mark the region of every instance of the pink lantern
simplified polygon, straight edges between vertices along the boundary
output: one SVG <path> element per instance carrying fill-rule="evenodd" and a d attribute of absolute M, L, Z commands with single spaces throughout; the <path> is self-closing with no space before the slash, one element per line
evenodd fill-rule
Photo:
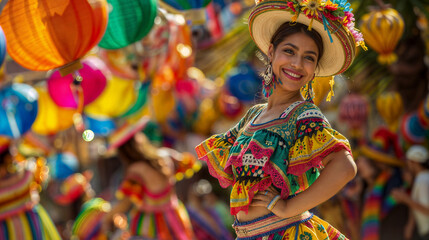
<path fill-rule="evenodd" d="M 368 115 L 369 109 L 368 101 L 364 96 L 357 94 L 350 94 L 343 99 L 339 107 L 339 114 L 340 120 L 346 122 L 351 128 L 356 129 L 360 128 L 366 123 Z"/>
<path fill-rule="evenodd" d="M 110 75 L 110 72 L 102 60 L 96 57 L 88 57 L 82 61 L 83 68 L 78 71 L 82 78 L 81 86 L 82 88 L 84 101 L 83 105 L 86 105 L 94 101 L 103 91 L 106 85 L 106 75 Z M 75 109 L 79 107 L 73 89 L 73 82 L 74 80 L 72 75 L 61 76 L 59 71 L 55 71 L 50 77 L 47 82 L 48 91 L 52 99 L 58 106 Z"/>

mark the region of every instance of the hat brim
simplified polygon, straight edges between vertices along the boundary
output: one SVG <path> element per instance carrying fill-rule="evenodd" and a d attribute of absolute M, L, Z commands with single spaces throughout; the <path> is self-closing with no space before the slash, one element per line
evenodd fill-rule
<path fill-rule="evenodd" d="M 130 139 L 138 132 L 144 129 L 147 125 L 150 119 L 148 119 L 150 118 L 145 116 L 136 122 L 132 124 L 129 123 L 125 124 L 114 132 L 113 132 L 109 138 L 109 145 L 107 151 L 110 151 L 119 147 L 129 140 Z"/>
<path fill-rule="evenodd" d="M 386 154 L 376 150 L 370 147 L 370 146 L 365 145 L 361 147 L 360 150 L 361 155 L 363 155 L 375 161 L 387 164 L 392 166 L 399 167 L 404 167 L 405 165 L 405 163 L 399 159 Z"/>
<path fill-rule="evenodd" d="M 329 24 L 327 24 L 330 35 L 326 30 L 321 18 L 315 18 L 311 24 L 313 31 L 317 31 L 322 38 L 324 50 L 315 73 L 317 76 L 324 77 L 336 75 L 345 71 L 352 64 L 356 51 L 356 45 L 353 36 L 338 22 L 325 19 Z M 249 30 L 252 38 L 258 47 L 263 53 L 268 54 L 271 39 L 276 30 L 285 22 L 292 22 L 293 15 L 288 9 L 286 2 L 282 1 L 264 1 L 257 5 L 249 16 Z M 305 25 L 309 26 L 311 21 L 304 13 L 300 13 L 296 21 Z"/>

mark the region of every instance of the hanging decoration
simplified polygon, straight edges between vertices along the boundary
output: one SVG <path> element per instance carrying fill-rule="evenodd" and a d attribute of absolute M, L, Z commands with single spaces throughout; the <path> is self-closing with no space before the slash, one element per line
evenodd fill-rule
<path fill-rule="evenodd" d="M 402 17 L 395 9 L 383 5 L 378 9 L 372 9 L 369 13 L 362 16 L 360 28 L 366 43 L 378 53 L 379 53 L 378 59 L 379 63 L 389 65 L 396 61 L 397 57 L 394 51 L 398 42 L 402 35 L 404 30 L 404 21 Z"/>
<path fill-rule="evenodd" d="M 6 52 L 6 39 L 3 31 L 1 27 L 0 28 L 0 67 L 3 63 L 5 58 Z M 1 79 L 0 81 L 1 83 Z"/>
<path fill-rule="evenodd" d="M 376 102 L 377 109 L 380 115 L 384 120 L 392 132 L 396 132 L 398 129 L 400 117 L 402 116 L 404 110 L 403 105 L 402 98 L 398 92 L 388 92 L 381 94 L 377 97 Z"/>
<path fill-rule="evenodd" d="M 36 118 L 38 110 L 38 94 L 36 90 L 29 85 L 15 83 L 0 89 L 0 135 L 4 135 L 13 138 L 19 138 L 30 129 Z"/>
<path fill-rule="evenodd" d="M 45 88 L 39 87 L 35 89 L 39 93 L 38 106 L 38 111 L 36 119 L 31 128 L 35 133 L 42 135 L 53 135 L 59 132 L 67 129 L 74 125 L 73 117 L 78 113 L 79 109 L 70 109 L 59 107 L 52 99 Z"/>
<path fill-rule="evenodd" d="M 244 102 L 250 102 L 255 100 L 259 91 L 261 87 L 261 81 L 256 72 L 249 63 L 242 63 L 235 68 L 230 71 L 230 75 L 227 79 L 225 85 L 226 88 L 231 94 L 233 96 Z"/>
<path fill-rule="evenodd" d="M 205 8 L 212 0 L 160 0 L 160 6 L 171 12 L 176 13 L 183 13 L 187 21 L 190 21 L 190 24 L 197 25 L 204 24 L 206 19 Z"/>
<path fill-rule="evenodd" d="M 162 11 L 158 11 L 158 15 L 155 19 L 155 23 L 154 26 L 148 35 L 144 37 L 140 43 L 143 50 L 141 55 L 139 57 L 142 63 L 142 69 L 144 73 L 143 79 L 152 79 L 155 74 L 159 71 L 166 61 L 167 56 L 168 52 L 170 33 L 170 29 L 169 22 Z"/>
<path fill-rule="evenodd" d="M 110 118 L 117 117 L 125 113 L 136 100 L 135 82 L 124 79 L 114 76 L 108 80 L 107 85 L 105 89 L 99 97 L 94 101 L 85 107 L 84 112 L 90 116 L 97 118 Z"/>
<path fill-rule="evenodd" d="M 134 80 L 138 78 L 137 72 L 132 67 L 130 59 L 129 53 L 123 49 L 112 50 L 100 49 L 99 55 L 113 75 L 125 79 Z"/>
<path fill-rule="evenodd" d="M 87 126 L 87 130 L 88 129 L 92 130 L 95 135 L 102 136 L 107 136 L 111 134 L 116 128 L 116 124 L 115 123 L 112 119 L 108 118 L 96 118 L 86 115 L 84 117 L 85 126 Z"/>
<path fill-rule="evenodd" d="M 64 180 L 71 175 L 75 173 L 79 170 L 79 163 L 75 155 L 69 152 L 60 152 L 49 156 L 47 160 L 50 171 L 49 170 L 50 175 L 53 179 L 60 180 L 60 181 Z"/>
<path fill-rule="evenodd" d="M 360 131 L 364 130 L 361 128 L 366 124 L 368 116 L 369 110 L 369 105 L 367 100 L 364 96 L 357 94 L 353 93 L 344 97 L 341 102 L 339 108 L 339 116 L 340 120 L 345 122 L 349 126 L 353 136 L 358 137 Z"/>
<path fill-rule="evenodd" d="M 61 68 L 61 74 L 65 75 L 73 72 L 81 67 L 79 60 L 97 44 L 103 35 L 107 25 L 107 4 L 106 0 L 30 0 L 14 0 L 7 3 L 0 17 L 0 23 L 6 36 L 8 53 L 19 64 L 28 69 L 38 71 L 45 71 L 56 68 Z"/>
<path fill-rule="evenodd" d="M 110 72 L 107 67 L 101 59 L 92 56 L 84 59 L 82 62 L 83 68 L 77 71 L 82 78 L 82 82 L 80 84 L 83 94 L 83 106 L 87 105 L 95 100 L 103 91 L 107 83 L 106 76 L 110 77 Z M 59 71 L 55 71 L 48 79 L 47 83 L 47 87 L 49 94 L 54 102 L 61 107 L 76 109 L 78 107 L 78 103 L 74 93 L 75 87 L 73 83 L 74 79 L 70 74 L 62 77 Z"/>
<path fill-rule="evenodd" d="M 226 91 L 221 91 L 218 98 L 218 106 L 219 110 L 224 116 L 228 118 L 233 119 L 237 118 L 241 113 L 242 115 L 243 108 L 243 104 L 235 97 Z"/>
<path fill-rule="evenodd" d="M 157 14 L 157 0 L 107 0 L 109 7 L 109 19 L 106 30 L 101 40 L 98 45 L 103 48 L 108 49 L 120 49 L 138 41 L 148 34 L 154 24 L 154 20 Z"/>

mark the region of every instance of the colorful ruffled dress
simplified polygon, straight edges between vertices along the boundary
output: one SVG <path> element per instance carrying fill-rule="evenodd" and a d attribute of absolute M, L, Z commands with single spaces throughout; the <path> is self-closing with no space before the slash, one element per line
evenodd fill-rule
<path fill-rule="evenodd" d="M 158 193 L 153 193 L 148 190 L 140 177 L 136 174 L 127 174 L 117 193 L 118 198 L 125 197 L 129 197 L 134 204 L 134 208 L 130 212 L 128 216 L 129 222 L 129 229 L 131 236 L 138 236 L 144 238 L 135 238 L 148 240 L 152 239 L 163 240 L 190 240 L 194 239 L 191 223 L 186 208 L 177 197 L 173 185 L 169 185 L 162 191 Z"/>
<path fill-rule="evenodd" d="M 37 188 L 37 184 L 34 177 L 34 172 L 27 170 L 23 171 L 9 176 L 9 177 L 0 179 L 0 240 L 25 240 L 29 239 L 34 240 L 57 240 L 61 238 L 54 224 L 44 208 L 39 203 Z"/>
<path fill-rule="evenodd" d="M 262 103 L 251 108 L 235 127 L 223 134 L 214 135 L 200 144 L 196 148 L 199 159 L 207 162 L 211 175 L 218 179 L 222 187 L 232 186 L 230 197 L 230 213 L 235 216 L 239 211 L 248 212 L 249 205 L 257 191 L 265 191 L 269 186 L 274 185 L 280 193 L 282 199 L 291 198 L 305 190 L 317 179 L 320 174 L 319 170 L 323 167 L 322 160 L 331 153 L 344 149 L 350 152 L 350 147 L 347 139 L 332 128 L 317 106 L 307 101 L 300 101 L 292 104 L 277 118 L 266 123 L 254 124 L 254 121 L 267 105 Z M 292 218 L 282 219 L 273 214 L 267 215 L 249 222 L 235 222 L 234 227 L 239 239 L 345 239 L 344 235 L 323 220 L 307 211 Z"/>

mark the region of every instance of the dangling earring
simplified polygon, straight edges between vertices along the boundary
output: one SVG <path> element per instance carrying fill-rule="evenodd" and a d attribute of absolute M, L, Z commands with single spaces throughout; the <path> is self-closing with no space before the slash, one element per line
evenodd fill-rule
<path fill-rule="evenodd" d="M 306 99 L 305 100 L 310 102 L 313 103 L 314 94 L 312 85 L 315 77 L 314 75 L 313 79 L 308 82 L 307 85 Z"/>
<path fill-rule="evenodd" d="M 264 96 L 268 98 L 273 92 L 273 90 L 275 87 L 275 81 L 271 63 L 272 62 L 268 63 L 266 69 L 264 73 L 263 80 L 263 92 Z"/>

